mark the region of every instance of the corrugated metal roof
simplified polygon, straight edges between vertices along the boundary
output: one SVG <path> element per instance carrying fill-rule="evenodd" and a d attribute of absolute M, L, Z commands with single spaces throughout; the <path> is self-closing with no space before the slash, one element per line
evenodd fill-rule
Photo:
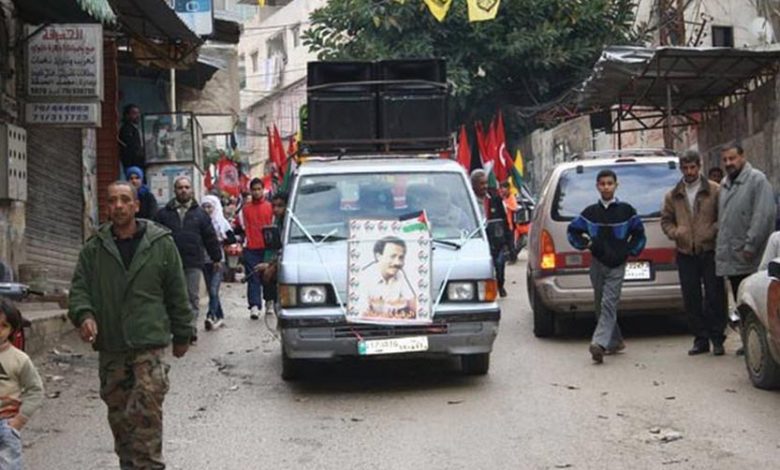
<path fill-rule="evenodd" d="M 725 48 L 698 48 L 664 47 L 655 49 L 623 46 L 606 48 L 592 70 L 591 76 L 584 82 L 579 90 L 579 105 L 581 109 L 604 108 L 619 104 L 651 107 L 659 109 L 667 108 L 667 98 L 671 98 L 672 109 L 682 112 L 696 112 L 711 109 L 724 97 L 746 90 L 746 85 L 754 78 L 773 75 L 776 71 L 780 57 L 780 51 Z"/>

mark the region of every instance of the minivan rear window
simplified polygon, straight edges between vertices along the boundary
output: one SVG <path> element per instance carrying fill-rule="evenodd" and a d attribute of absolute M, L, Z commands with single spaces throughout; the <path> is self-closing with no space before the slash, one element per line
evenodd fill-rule
<path fill-rule="evenodd" d="M 584 208 L 598 201 L 599 197 L 596 187 L 596 176 L 602 169 L 611 169 L 617 174 L 618 184 L 616 196 L 619 200 L 630 203 L 641 217 L 646 218 L 660 217 L 660 211 L 665 193 L 677 184 L 681 177 L 676 165 L 671 165 L 667 162 L 659 163 L 634 164 L 618 163 L 609 165 L 581 167 L 581 173 L 574 168 L 562 172 L 558 182 L 552 208 L 553 220 L 568 221 L 579 215 Z"/>

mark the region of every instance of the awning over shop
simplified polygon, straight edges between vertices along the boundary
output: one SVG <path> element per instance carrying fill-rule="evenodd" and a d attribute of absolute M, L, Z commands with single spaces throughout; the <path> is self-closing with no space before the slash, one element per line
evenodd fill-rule
<path fill-rule="evenodd" d="M 216 11 L 214 15 L 213 25 L 214 27 L 212 35 L 209 36 L 208 39 L 218 42 L 229 44 L 238 44 L 240 38 L 241 30 L 240 23 L 237 22 L 222 16 Z"/>
<path fill-rule="evenodd" d="M 130 32 L 137 37 L 146 39 L 153 38 L 170 42 L 184 42 L 197 45 L 203 41 L 191 30 L 184 23 L 165 1 L 161 0 L 111 0 L 112 4 L 119 15 L 120 23 Z"/>
<path fill-rule="evenodd" d="M 176 83 L 179 85 L 202 90 L 206 84 L 217 71 L 227 68 L 227 64 L 218 58 L 212 57 L 207 54 L 201 54 L 198 58 L 195 64 L 186 70 L 179 70 L 176 74 Z M 131 53 L 124 51 L 120 51 L 119 56 L 119 76 L 146 78 L 156 80 L 169 81 L 170 71 L 166 69 L 162 69 L 155 67 L 148 67 L 138 63 Z"/>
<path fill-rule="evenodd" d="M 708 111 L 717 109 L 719 101 L 725 97 L 743 94 L 749 91 L 756 80 L 763 81 L 777 72 L 780 51 L 725 48 L 698 48 L 664 47 L 655 49 L 634 47 L 615 46 L 606 48 L 594 67 L 591 75 L 583 84 L 579 92 L 579 107 L 584 110 L 607 109 L 615 105 L 643 107 L 683 114 Z"/>
<path fill-rule="evenodd" d="M 108 0 L 69 0 L 47 1 L 14 0 L 14 4 L 21 19 L 25 22 L 30 24 L 53 23 L 89 23 L 100 22 L 106 24 L 114 24 L 117 18 Z"/>

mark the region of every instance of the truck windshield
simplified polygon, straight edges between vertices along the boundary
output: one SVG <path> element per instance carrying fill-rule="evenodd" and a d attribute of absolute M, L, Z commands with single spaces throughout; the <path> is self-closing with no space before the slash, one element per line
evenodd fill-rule
<path fill-rule="evenodd" d="M 596 187 L 596 175 L 603 169 L 610 169 L 616 172 L 618 180 L 618 187 L 615 194 L 618 199 L 630 203 L 642 218 L 660 217 L 660 211 L 665 193 L 675 186 L 680 179 L 680 173 L 676 166 L 665 163 L 625 164 L 585 167 L 579 172 L 574 168 L 565 171 L 561 174 L 553 203 L 552 215 L 554 220 L 563 221 L 571 220 L 588 206 L 598 201 L 599 196 Z"/>
<path fill-rule="evenodd" d="M 302 176 L 299 181 L 292 207 L 292 212 L 315 240 L 334 240 L 345 239 L 348 235 L 348 220 L 358 218 L 383 219 L 395 219 L 424 209 L 430 222 L 433 237 L 439 239 L 458 239 L 473 232 L 477 226 L 477 220 L 472 206 L 470 189 L 460 173 L 379 173 L 369 174 L 361 173 Z M 305 242 L 309 239 L 296 223 L 290 223 L 290 242 Z"/>

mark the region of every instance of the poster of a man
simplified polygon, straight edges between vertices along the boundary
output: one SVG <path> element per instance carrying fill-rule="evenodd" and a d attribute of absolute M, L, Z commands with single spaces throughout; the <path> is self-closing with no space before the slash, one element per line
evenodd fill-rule
<path fill-rule="evenodd" d="M 430 321 L 430 239 L 426 226 L 417 224 L 413 230 L 406 230 L 412 225 L 399 221 L 371 220 L 352 220 L 351 224 L 350 239 L 348 320 L 357 322 L 374 323 L 417 323 Z"/>

